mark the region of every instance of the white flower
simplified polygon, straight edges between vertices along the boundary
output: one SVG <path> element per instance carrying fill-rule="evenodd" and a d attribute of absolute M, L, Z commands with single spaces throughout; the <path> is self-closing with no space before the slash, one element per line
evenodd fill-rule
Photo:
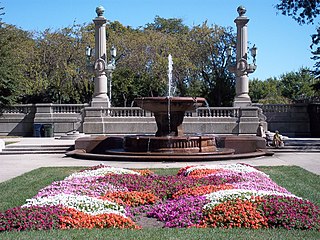
<path fill-rule="evenodd" d="M 229 190 L 222 190 L 208 194 L 204 195 L 210 202 L 204 206 L 204 209 L 210 209 L 217 205 L 229 200 L 234 200 L 238 199 L 249 200 L 253 197 L 261 196 L 276 195 L 276 196 L 293 197 L 298 199 L 302 199 L 292 194 L 287 194 L 274 191 L 254 190 L 235 189 L 231 189 Z"/>
<path fill-rule="evenodd" d="M 37 198 L 27 199 L 27 203 L 21 207 L 40 206 L 50 206 L 61 205 L 65 207 L 72 208 L 77 210 L 88 214 L 95 215 L 109 213 L 113 213 L 121 215 L 125 217 L 126 212 L 124 208 L 116 203 L 106 200 L 99 199 L 94 197 L 74 195 L 70 195 L 62 193 L 54 196 L 42 197 Z"/>
<path fill-rule="evenodd" d="M 65 180 L 69 180 L 74 178 L 91 177 L 104 176 L 108 174 L 134 174 L 139 175 L 141 174 L 137 172 L 132 170 L 122 168 L 112 167 L 103 167 L 93 170 L 86 170 L 81 172 L 77 172 L 72 174 L 65 178 Z"/>
<path fill-rule="evenodd" d="M 261 174 L 267 177 L 269 177 L 268 175 L 258 170 L 253 167 L 246 165 L 240 164 L 236 163 L 238 164 L 228 164 L 210 165 L 204 165 L 194 166 L 187 169 L 186 168 L 185 175 L 188 176 L 193 171 L 201 169 L 214 169 L 229 170 L 237 172 L 247 173 L 252 172 L 256 172 Z"/>

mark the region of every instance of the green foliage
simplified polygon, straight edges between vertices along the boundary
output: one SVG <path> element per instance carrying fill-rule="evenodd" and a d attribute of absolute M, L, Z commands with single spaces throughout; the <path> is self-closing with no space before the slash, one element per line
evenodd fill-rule
<path fill-rule="evenodd" d="M 275 6 L 283 15 L 286 15 L 291 17 L 301 25 L 304 24 L 314 24 L 316 20 L 320 13 L 320 0 L 281 0 L 280 3 Z M 318 26 L 315 34 L 311 35 L 312 43 L 310 47 L 313 55 L 311 59 L 315 60 L 315 63 L 313 72 L 318 79 L 320 76 L 320 49 L 319 45 L 320 41 L 320 27 Z"/>
<path fill-rule="evenodd" d="M 300 24 L 313 23 L 315 18 L 320 14 L 320 2 L 317 0 L 283 0 L 278 4 L 276 4 L 276 8 L 284 15 L 286 15 L 290 16 Z"/>
<path fill-rule="evenodd" d="M 235 37 L 231 29 L 217 26 L 209 26 L 205 23 L 199 26 L 196 26 L 191 29 L 184 25 L 181 19 L 165 19 L 157 16 L 153 23 L 147 24 L 145 28 L 131 29 L 123 26 L 117 22 L 112 23 L 107 26 L 108 36 L 108 48 L 115 45 L 119 54 L 118 58 L 116 59 L 117 67 L 113 75 L 112 84 L 112 102 L 114 106 L 130 106 L 134 98 L 138 96 L 163 96 L 167 95 L 168 83 L 168 56 L 170 53 L 173 57 L 173 80 L 175 87 L 175 91 L 174 95 L 181 96 L 205 96 L 211 105 L 230 105 L 233 99 L 234 93 L 234 78 L 227 70 L 226 66 L 225 51 L 227 47 L 235 42 Z"/>
<path fill-rule="evenodd" d="M 284 74 L 280 77 L 281 81 L 282 89 L 282 95 L 285 97 L 290 99 L 295 102 L 303 101 L 307 101 L 311 99 L 315 96 L 315 93 L 312 87 L 312 85 L 314 81 L 314 77 L 310 72 L 308 69 L 301 69 L 297 72 L 292 72 Z"/>
<path fill-rule="evenodd" d="M 319 80 L 320 76 L 320 46 L 319 48 L 320 40 L 320 27 L 317 27 L 317 32 L 311 36 L 312 38 L 312 45 L 310 46 L 312 49 L 312 53 L 313 55 L 311 59 L 315 60 L 316 61 L 315 63 L 313 72 L 317 79 L 318 78 Z"/>
<path fill-rule="evenodd" d="M 282 94 L 282 86 L 280 81 L 275 78 L 270 78 L 264 81 L 263 81 L 256 79 L 251 80 L 249 83 L 249 90 L 250 88 L 249 94 L 251 98 L 252 102 L 256 103 L 267 104 L 287 104 L 291 102 L 291 100 L 287 98 L 285 98 Z"/>
<path fill-rule="evenodd" d="M 82 40 L 82 35 L 85 34 L 85 28 L 75 24 L 74 26 L 61 29 L 53 32 L 48 29 L 38 35 L 35 40 L 36 45 L 34 49 L 33 62 L 34 64 L 30 66 L 29 71 L 30 80 L 28 84 L 33 87 L 29 87 L 27 92 L 22 101 L 25 102 L 33 102 L 42 99 L 42 102 L 67 103 L 74 103 L 89 102 L 91 89 L 92 89 L 90 79 L 86 69 L 84 54 L 85 45 Z"/>
<path fill-rule="evenodd" d="M 20 88 L 26 78 L 24 74 L 25 64 L 25 58 L 27 54 L 27 49 L 30 44 L 30 38 L 28 33 L 10 25 L 3 24 L 0 28 L 0 110 L 14 103 L 19 95 L 24 89 Z"/>
<path fill-rule="evenodd" d="M 180 34 L 178 33 L 186 34 L 189 30 L 189 28 L 185 25 L 183 24 L 183 20 L 181 19 L 175 18 L 171 18 L 167 19 L 156 16 L 154 20 L 154 23 L 150 23 L 146 25 L 145 29 L 159 31 L 165 33 L 169 33 L 173 34 L 175 33 Z"/>
<path fill-rule="evenodd" d="M 254 79 L 249 82 L 249 87 L 250 91 L 249 94 L 253 102 L 261 103 L 266 104 L 284 104 L 302 102 L 312 102 L 317 98 L 317 94 L 314 83 L 315 79 L 313 73 L 308 69 L 302 68 L 297 72 L 291 72 L 281 75 L 279 79 L 275 78 L 270 78 L 264 81 L 261 81 L 257 79 Z"/>
<path fill-rule="evenodd" d="M 315 81 L 316 82 L 312 84 L 312 87 L 315 92 L 316 92 L 316 96 L 319 97 L 320 97 L 320 80 L 319 79 Z"/>
<path fill-rule="evenodd" d="M 202 25 L 196 26 L 190 31 L 190 40 L 193 44 L 193 46 L 190 59 L 195 66 L 195 79 L 199 79 L 203 82 L 202 87 L 202 96 L 206 98 L 210 106 L 230 106 L 234 97 L 235 89 L 235 79 L 233 75 L 231 75 L 227 68 L 227 60 L 226 51 L 228 47 L 234 45 L 235 41 L 235 37 L 231 28 L 226 28 L 215 25 L 209 27 L 205 21 Z"/>
<path fill-rule="evenodd" d="M 234 45 L 235 39 L 232 29 L 220 27 L 216 25 L 208 26 L 206 22 L 191 29 L 183 24 L 182 19 L 165 19 L 157 16 L 153 22 L 137 29 L 124 26 L 119 22 L 111 22 L 107 26 L 107 50 L 116 45 L 118 54 L 116 61 L 117 68 L 113 74 L 111 97 L 113 106 L 130 106 L 133 99 L 139 96 L 167 96 L 168 72 L 168 55 L 172 54 L 174 63 L 173 74 L 173 80 L 175 87 L 175 95 L 184 96 L 204 96 L 212 106 L 230 106 L 234 96 L 234 76 L 229 73 L 226 66 L 226 50 L 228 46 Z M 93 74 L 88 71 L 86 66 L 88 62 L 84 55 L 85 46 L 94 46 L 94 25 L 90 24 L 85 26 L 75 25 L 53 31 L 49 29 L 42 32 L 32 33 L 21 31 L 19 35 L 28 35 L 27 39 L 23 45 L 19 44 L 9 47 L 5 52 L 16 51 L 16 65 L 22 66 L 15 72 L 21 76 L 14 75 L 10 78 L 17 86 L 5 83 L 10 89 L 6 96 L 11 97 L 16 96 L 21 103 L 39 103 L 43 102 L 62 103 L 82 103 L 91 101 L 93 89 Z M 18 89 L 19 93 L 13 90 Z"/>

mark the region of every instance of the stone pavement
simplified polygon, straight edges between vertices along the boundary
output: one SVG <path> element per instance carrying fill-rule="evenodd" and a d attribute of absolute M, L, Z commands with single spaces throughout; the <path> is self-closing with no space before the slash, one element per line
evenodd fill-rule
<path fill-rule="evenodd" d="M 291 152 L 289 153 L 276 153 L 272 156 L 266 156 L 254 158 L 240 159 L 219 161 L 199 162 L 139 162 L 117 161 L 99 161 L 76 159 L 67 157 L 63 154 L 29 154 L 7 155 L 0 155 L 0 182 L 2 182 L 10 179 L 37 168 L 43 167 L 66 166 L 92 166 L 102 164 L 116 167 L 131 168 L 178 168 L 190 165 L 209 164 L 207 165 L 214 164 L 239 163 L 240 162 L 249 164 L 253 166 L 269 166 L 292 165 L 296 165 L 316 174 L 320 175 L 320 152 Z M 46 145 L 60 143 L 72 143 L 73 140 L 58 140 L 51 138 L 21 138 L 17 144 L 24 145 L 41 144 Z M 7 139 L 4 141 L 11 141 L 14 139 Z"/>

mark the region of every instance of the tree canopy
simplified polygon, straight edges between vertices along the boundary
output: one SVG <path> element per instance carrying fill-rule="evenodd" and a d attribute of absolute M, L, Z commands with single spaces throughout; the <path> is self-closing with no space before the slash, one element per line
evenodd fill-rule
<path fill-rule="evenodd" d="M 306 68 L 302 68 L 295 72 L 289 72 L 281 75 L 279 79 L 275 78 L 270 78 L 264 81 L 256 79 L 251 80 L 249 84 L 250 91 L 249 94 L 253 102 L 259 103 L 270 104 L 283 104 L 305 102 L 310 102 L 315 101 L 320 97 L 314 86 L 315 84 L 315 80 L 314 76 L 310 70 Z"/>
<path fill-rule="evenodd" d="M 316 78 L 320 79 L 320 46 L 319 48 L 320 40 L 320 29 L 319 22 L 316 20 L 320 13 L 320 0 L 283 0 L 275 6 L 282 14 L 291 17 L 300 24 L 312 24 L 316 23 L 318 25 L 316 29 L 316 33 L 311 36 L 311 42 L 313 43 L 309 46 L 311 47 L 313 56 L 310 58 L 316 61 L 315 62 L 314 68 L 312 71 Z"/>
<path fill-rule="evenodd" d="M 318 0 L 283 0 L 278 4 L 277 3 L 276 7 L 283 15 L 287 15 L 290 16 L 300 24 L 305 24 L 314 23 L 315 18 L 320 14 L 320 1 Z"/>
<path fill-rule="evenodd" d="M 175 87 L 175 95 L 182 96 L 205 97 L 210 106 L 231 106 L 235 92 L 235 76 L 228 71 L 227 66 L 226 51 L 229 46 L 235 46 L 235 34 L 232 28 L 215 25 L 210 25 L 206 22 L 192 27 L 184 25 L 182 19 L 171 18 L 167 19 L 156 16 L 154 21 L 136 29 L 123 25 L 117 21 L 107 23 L 107 50 L 116 45 L 118 55 L 116 59 L 116 68 L 112 77 L 112 94 L 111 98 L 113 106 L 131 106 L 134 97 L 149 96 L 166 96 L 168 89 L 168 54 L 173 55 L 173 80 Z M 93 73 L 88 70 L 85 47 L 94 45 L 94 23 L 83 25 L 75 25 L 55 30 L 47 29 L 40 32 L 28 32 L 4 23 L 0 29 L 0 107 L 15 103 L 83 103 L 91 101 L 93 90 Z M 250 82 L 251 88 L 251 98 L 256 101 L 275 99 L 279 102 L 297 101 L 301 96 L 311 96 L 318 85 L 307 76 L 300 72 L 283 76 L 281 80 L 269 79 L 263 83 L 257 79 Z M 301 78 L 304 83 L 299 83 Z M 107 58 L 110 59 L 109 52 Z"/>
<path fill-rule="evenodd" d="M 135 29 L 123 25 L 116 21 L 107 23 L 107 50 L 116 45 L 118 54 L 116 61 L 117 68 L 113 74 L 112 83 L 112 102 L 114 106 L 130 106 L 134 98 L 140 96 L 167 96 L 168 72 L 168 55 L 172 54 L 174 63 L 173 78 L 175 86 L 175 94 L 182 96 L 201 96 L 206 97 L 210 105 L 221 106 L 231 105 L 234 94 L 234 76 L 227 71 L 225 53 L 228 46 L 234 45 L 235 35 L 231 29 L 214 25 L 209 26 L 206 22 L 200 25 L 190 28 L 183 24 L 182 19 L 171 18 L 167 19 L 156 16 L 153 23 L 149 23 L 142 27 Z M 13 26 L 6 26 L 2 32 L 5 36 L 1 38 L 0 52 L 9 56 L 0 60 L 7 62 L 1 65 L 0 73 L 3 92 L 2 96 L 6 96 L 4 86 L 7 87 L 7 97 L 22 103 L 50 102 L 57 103 L 81 103 L 90 101 L 92 94 L 92 82 L 93 74 L 88 71 L 84 54 L 85 46 L 94 46 L 94 26 L 92 23 L 87 25 L 74 25 L 56 30 L 47 29 L 41 32 L 27 32 Z M 12 33 L 16 34 L 15 41 L 10 41 Z M 14 65 L 9 66 L 13 61 Z"/>
<path fill-rule="evenodd" d="M 25 72 L 26 67 L 25 60 L 29 50 L 29 47 L 32 43 L 32 41 L 29 34 L 26 32 L 16 28 L 14 26 L 3 24 L 0 30 L 0 109 L 3 110 L 3 108 L 16 102 L 16 101 L 21 94 L 23 94 L 23 88 L 21 87 L 26 79 Z"/>

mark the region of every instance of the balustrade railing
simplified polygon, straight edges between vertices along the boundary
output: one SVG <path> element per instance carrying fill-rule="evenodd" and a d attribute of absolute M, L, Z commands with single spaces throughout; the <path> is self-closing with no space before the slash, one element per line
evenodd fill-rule
<path fill-rule="evenodd" d="M 239 117 L 239 108 L 227 107 L 222 107 L 216 108 L 212 107 L 206 108 L 202 107 L 204 108 L 198 108 L 196 112 L 198 115 L 198 117 L 219 117 L 217 118 L 224 117 Z"/>
<path fill-rule="evenodd" d="M 109 111 L 109 116 L 114 117 L 146 117 L 148 113 L 140 108 L 136 107 L 113 107 L 111 108 L 110 108 L 106 111 Z"/>
<path fill-rule="evenodd" d="M 185 113 L 185 117 L 211 117 L 222 118 L 239 117 L 239 108 L 228 107 L 210 108 L 205 107 L 201 107 L 194 111 L 189 111 Z M 102 115 L 112 117 L 151 117 L 154 115 L 152 112 L 146 111 L 138 107 L 113 107 L 109 108 L 102 108 L 101 110 Z"/>
<path fill-rule="evenodd" d="M 84 109 L 83 108 L 88 106 L 88 104 L 53 104 L 51 105 L 52 109 L 52 112 L 55 113 L 82 113 L 80 112 Z"/>
<path fill-rule="evenodd" d="M 5 108 L 3 112 L 5 114 L 21 114 L 19 113 L 27 114 L 31 112 L 35 109 L 35 105 L 31 104 L 19 104 L 11 106 Z"/>
<path fill-rule="evenodd" d="M 185 117 L 207 117 L 222 118 L 239 117 L 239 108 L 227 107 L 201 107 L 194 111 L 189 111 L 185 113 Z M 153 117 L 153 113 L 144 110 L 138 107 L 111 107 L 109 108 L 101 108 L 101 114 L 105 116 L 112 117 Z M 90 106 L 87 104 L 49 104 L 45 107 L 51 108 L 49 112 L 58 114 L 61 113 L 73 113 L 78 114 L 82 112 L 84 108 Z M 37 105 L 31 104 L 19 104 L 21 105 L 16 105 L 6 108 L 3 113 L 13 114 L 16 113 L 23 113 L 27 114 L 33 110 L 36 112 Z M 288 111 L 291 105 L 285 106 L 279 105 L 275 105 L 270 107 L 270 105 L 261 105 L 263 111 Z M 44 103 L 40 107 L 44 107 Z"/>
<path fill-rule="evenodd" d="M 262 109 L 263 111 L 263 113 L 281 113 L 296 112 L 300 107 L 300 109 L 305 108 L 308 106 L 304 104 L 269 104 L 265 105 L 261 104 L 254 104 L 254 106 L 256 106 Z"/>

